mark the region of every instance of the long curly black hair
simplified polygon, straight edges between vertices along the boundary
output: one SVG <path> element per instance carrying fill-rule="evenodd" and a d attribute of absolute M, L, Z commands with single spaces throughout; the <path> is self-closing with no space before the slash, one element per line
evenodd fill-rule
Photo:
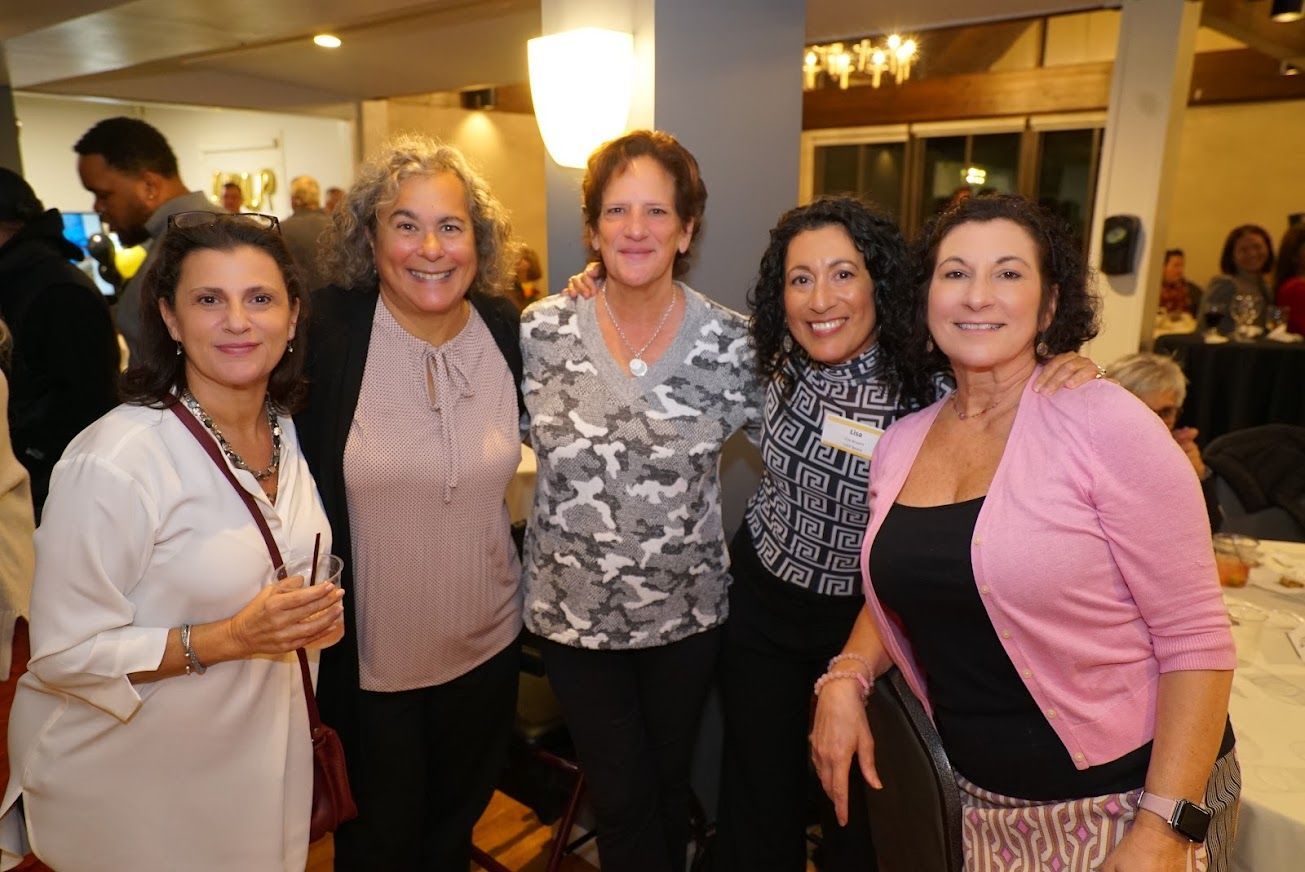
<path fill-rule="evenodd" d="M 785 284 L 785 262 L 790 242 L 801 233 L 832 225 L 842 226 L 860 253 L 873 282 L 875 329 L 880 350 L 881 372 L 891 390 L 899 391 L 908 405 L 918 405 L 933 398 L 928 379 L 907 381 L 900 366 L 903 341 L 911 313 L 910 272 L 907 246 L 896 223 L 883 211 L 853 196 L 825 196 L 784 213 L 770 233 L 770 242 L 761 259 L 757 279 L 747 298 L 752 312 L 750 331 L 756 351 L 758 369 L 765 382 L 776 381 L 785 399 L 793 390 L 792 371 L 811 364 L 809 356 L 789 332 L 784 302 Z"/>
<path fill-rule="evenodd" d="M 904 381 L 913 383 L 950 367 L 949 361 L 932 343 L 927 321 L 929 291 L 942 239 L 962 224 L 1009 220 L 1023 228 L 1037 245 L 1043 291 L 1042 312 L 1054 304 L 1054 312 L 1046 329 L 1036 339 L 1046 345 L 1045 354 L 1038 354 L 1040 362 L 1062 353 L 1076 350 L 1098 333 L 1100 300 L 1089 284 L 1091 276 L 1078 241 L 1064 220 L 1022 195 L 988 194 L 963 200 L 928 221 L 916 242 L 913 253 L 915 272 L 901 360 Z"/>

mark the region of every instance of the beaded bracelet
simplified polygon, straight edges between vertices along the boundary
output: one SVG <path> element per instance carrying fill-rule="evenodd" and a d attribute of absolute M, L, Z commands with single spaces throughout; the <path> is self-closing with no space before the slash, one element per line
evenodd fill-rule
<path fill-rule="evenodd" d="M 874 667 L 869 659 L 857 653 L 850 652 L 846 652 L 837 655 L 832 658 L 827 665 L 827 670 L 831 670 L 840 662 L 846 660 L 851 660 L 863 666 L 870 675 L 874 676 Z"/>
<path fill-rule="evenodd" d="M 858 672 L 848 671 L 829 671 L 818 678 L 812 692 L 818 697 L 824 685 L 833 680 L 846 679 L 855 679 L 860 687 L 860 695 L 863 702 L 869 697 L 872 687 L 871 683 L 865 676 Z"/>

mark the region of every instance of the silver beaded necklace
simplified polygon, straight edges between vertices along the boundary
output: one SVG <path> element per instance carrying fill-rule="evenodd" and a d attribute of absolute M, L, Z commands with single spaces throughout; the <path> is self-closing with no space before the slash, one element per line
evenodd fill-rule
<path fill-rule="evenodd" d="M 643 377 L 648 371 L 648 364 L 643 360 L 642 355 L 656 340 L 672 312 L 677 299 L 678 288 L 673 285 L 671 301 L 661 317 L 651 337 L 636 352 L 628 340 L 610 305 L 604 284 L 601 294 L 606 311 L 626 351 L 632 355 L 628 367 L 631 374 L 637 377 Z"/>
<path fill-rule="evenodd" d="M 236 468 L 250 472 L 260 483 L 275 476 L 279 470 L 282 449 L 281 428 L 270 403 L 265 401 L 265 410 L 273 441 L 273 452 L 270 465 L 261 471 L 250 468 L 246 462 L 230 445 L 208 414 L 189 390 L 185 390 L 180 398 L 183 403 L 213 435 L 224 454 Z"/>

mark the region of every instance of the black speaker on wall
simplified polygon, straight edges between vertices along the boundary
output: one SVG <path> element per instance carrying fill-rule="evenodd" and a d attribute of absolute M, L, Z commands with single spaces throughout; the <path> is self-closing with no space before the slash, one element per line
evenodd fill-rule
<path fill-rule="evenodd" d="M 1114 215 L 1106 218 L 1103 225 L 1102 237 L 1101 272 L 1111 275 L 1123 275 L 1135 272 L 1137 251 L 1141 232 L 1141 220 L 1135 215 Z"/>

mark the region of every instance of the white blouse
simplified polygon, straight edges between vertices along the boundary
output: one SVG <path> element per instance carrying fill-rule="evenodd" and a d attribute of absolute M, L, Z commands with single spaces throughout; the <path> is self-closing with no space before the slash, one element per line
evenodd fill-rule
<path fill-rule="evenodd" d="M 32 603 L 32 658 L 18 685 L 10 722 L 11 779 L 0 810 L 1 868 L 10 868 L 29 848 L 60 872 L 83 870 L 297 870 L 305 868 L 312 783 L 311 752 L 301 679 L 294 654 L 213 664 L 204 675 L 184 675 L 133 686 L 127 675 L 159 667 L 170 628 L 228 618 L 245 605 L 272 576 L 271 558 L 246 507 L 221 471 L 171 411 L 120 405 L 75 438 L 54 470 L 49 499 L 36 538 L 37 561 Z M 309 557 L 318 531 L 329 554 L 330 529 L 289 418 L 282 417 L 283 448 L 277 504 L 272 506 L 250 472 L 236 470 L 237 479 L 256 499 L 286 561 Z"/>

